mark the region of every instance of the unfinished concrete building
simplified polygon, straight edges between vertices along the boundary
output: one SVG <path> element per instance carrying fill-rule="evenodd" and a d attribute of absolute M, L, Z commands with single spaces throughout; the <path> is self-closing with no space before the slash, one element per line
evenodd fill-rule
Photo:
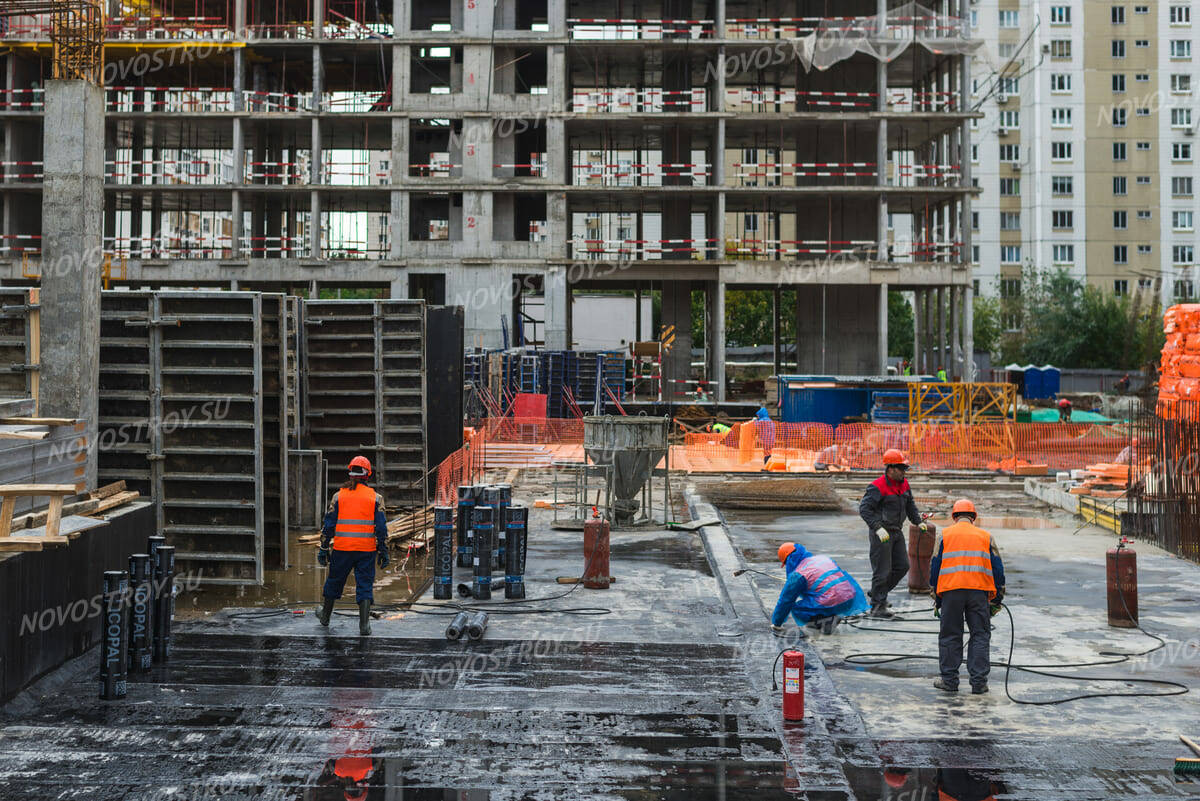
<path fill-rule="evenodd" d="M 505 330 L 521 324 L 524 342 L 570 347 L 572 292 L 597 288 L 655 293 L 676 342 L 662 369 L 680 395 L 702 378 L 724 393 L 724 295 L 730 288 L 774 290 L 776 329 L 783 315 L 795 314 L 799 373 L 872 374 L 885 369 L 888 290 L 916 290 L 918 367 L 971 377 L 970 177 L 966 0 L 934 0 L 928 6 L 893 0 L 708 0 L 626 3 L 575 0 L 421 3 L 410 0 L 166 0 L 153 4 L 113 0 L 107 6 L 104 107 L 79 104 L 79 124 L 43 119 L 51 22 L 39 16 L 11 18 L 2 33 L 0 272 L 7 284 L 31 283 L 63 244 L 52 242 L 43 209 L 79 206 L 72 197 L 56 198 L 43 170 L 46 148 L 63 146 L 65 129 L 104 131 L 103 248 L 113 285 L 311 290 L 324 287 L 362 287 L 466 307 L 467 345 L 498 347 Z M 690 366 L 692 296 L 705 295 L 705 367 L 699 376 Z M 796 308 L 781 309 L 781 291 L 795 290 Z"/>

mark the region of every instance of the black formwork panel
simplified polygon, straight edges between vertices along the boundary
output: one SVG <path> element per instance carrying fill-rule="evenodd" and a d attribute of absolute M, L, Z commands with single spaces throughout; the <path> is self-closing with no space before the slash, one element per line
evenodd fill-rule
<path fill-rule="evenodd" d="M 424 506 L 427 463 L 425 428 L 425 310 L 423 300 L 348 300 L 303 302 L 305 391 L 302 399 L 307 447 L 320 449 L 328 461 L 328 481 L 331 488 L 344 482 L 350 459 L 359 454 L 369 457 L 374 468 L 373 486 L 382 493 L 390 510 Z"/>
<path fill-rule="evenodd" d="M 464 311 L 462 306 L 428 306 L 426 310 L 426 341 L 425 346 L 427 405 L 427 454 L 430 467 L 435 467 L 462 446 L 464 386 Z M 433 493 L 436 489 L 431 485 L 428 490 Z"/>
<path fill-rule="evenodd" d="M 40 345 L 38 327 L 38 288 L 0 288 L 0 399 L 21 399 L 35 397 L 37 393 L 38 366 Z"/>
<path fill-rule="evenodd" d="M 100 477 L 104 481 L 134 478 L 155 503 L 157 527 L 177 549 L 178 569 L 202 574 L 206 583 L 262 584 L 264 567 L 286 564 L 286 388 L 285 303 L 283 296 L 249 292 L 106 292 L 101 295 Z"/>

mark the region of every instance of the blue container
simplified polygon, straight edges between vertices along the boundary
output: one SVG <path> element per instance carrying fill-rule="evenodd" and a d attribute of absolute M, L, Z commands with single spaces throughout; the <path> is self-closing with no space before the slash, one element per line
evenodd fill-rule
<path fill-rule="evenodd" d="M 1024 397 L 1027 399 L 1039 399 L 1047 397 L 1044 387 L 1044 375 L 1042 370 L 1036 367 L 1030 366 L 1024 370 Z"/>
<path fill-rule="evenodd" d="M 1061 389 L 1061 369 L 1047 365 L 1042 368 L 1043 383 L 1042 386 L 1044 393 L 1043 397 L 1049 398 L 1053 398 L 1057 396 Z"/>
<path fill-rule="evenodd" d="M 820 422 L 835 426 L 847 417 L 865 416 L 869 413 L 871 390 L 865 388 L 843 387 L 788 387 L 787 382 L 781 379 L 780 383 L 781 407 L 781 418 L 783 422 Z"/>

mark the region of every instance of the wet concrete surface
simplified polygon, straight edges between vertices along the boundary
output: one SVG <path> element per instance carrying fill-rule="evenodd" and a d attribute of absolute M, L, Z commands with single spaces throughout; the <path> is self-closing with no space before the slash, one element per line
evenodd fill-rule
<path fill-rule="evenodd" d="M 944 699 L 928 692 L 928 666 L 899 664 L 880 670 L 849 666 L 843 657 L 852 650 L 902 649 L 896 635 L 856 631 L 799 641 L 775 639 L 765 625 L 779 584 L 761 576 L 731 577 L 733 567 L 745 563 L 774 575 L 779 539 L 797 539 L 832 554 L 861 578 L 867 563 L 853 515 L 729 515 L 730 527 L 688 532 L 645 530 L 613 533 L 610 590 L 594 591 L 555 583 L 583 569 L 582 534 L 549 529 L 550 512 L 533 510 L 526 603 L 505 601 L 498 586 L 485 640 L 448 642 L 442 630 L 461 601 L 434 602 L 427 590 L 416 607 L 384 607 L 370 638 L 358 637 L 356 617 L 339 614 L 328 631 L 315 624 L 311 607 L 293 605 L 318 594 L 320 573 L 311 565 L 257 597 L 233 595 L 228 609 L 178 622 L 171 661 L 130 677 L 128 698 L 110 703 L 95 699 L 95 651 L 61 668 L 0 709 L 0 799 L 448 799 L 933 799 L 948 789 L 1011 799 L 1178 798 L 1189 794 L 1169 777 L 1175 732 L 1197 724 L 1195 697 L 1028 712 L 997 697 Z M 1023 643 L 1035 653 L 1063 647 L 1089 653 L 1111 643 L 1078 594 L 1094 589 L 1091 561 L 1066 569 L 1038 559 L 1013 558 L 1015 603 L 1029 603 L 1036 586 L 1069 611 L 1056 628 L 1035 629 Z M 1148 620 L 1183 636 L 1197 596 L 1199 567 L 1162 561 L 1146 556 L 1143 581 Z M 783 725 L 771 679 L 774 658 L 790 642 L 806 652 L 807 711 L 804 723 Z M 277 603 L 289 606 L 277 615 L 251 606 Z M 929 649 L 929 639 L 913 634 L 911 648 Z M 1054 530 L 1028 530 L 1016 536 L 1052 537 Z M 544 495 L 517 487 L 526 503 Z"/>

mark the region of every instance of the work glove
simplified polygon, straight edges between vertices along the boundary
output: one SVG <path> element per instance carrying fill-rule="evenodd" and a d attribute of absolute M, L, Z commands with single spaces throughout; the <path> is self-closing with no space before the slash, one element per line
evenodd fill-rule
<path fill-rule="evenodd" d="M 779 626 L 772 624 L 771 626 L 771 630 L 774 635 L 778 637 L 783 636 L 784 630 L 784 626 Z"/>
<path fill-rule="evenodd" d="M 882 543 L 887 543 L 890 539 L 890 534 L 885 527 L 879 527 L 876 532 L 877 536 Z"/>
<path fill-rule="evenodd" d="M 318 549 L 317 554 L 317 561 L 319 565 L 323 567 L 328 566 L 329 558 L 329 549 L 323 547 Z"/>
<path fill-rule="evenodd" d="M 390 555 L 386 549 L 377 550 L 377 558 L 378 564 L 381 569 L 385 569 L 390 563 Z"/>
<path fill-rule="evenodd" d="M 925 532 L 928 531 L 928 524 L 924 521 L 920 523 L 918 527 L 921 532 Z"/>
<path fill-rule="evenodd" d="M 940 620 L 941 614 L 941 608 L 942 602 L 940 597 L 935 594 L 934 599 L 935 606 L 934 607 L 934 617 Z"/>
<path fill-rule="evenodd" d="M 994 617 L 996 615 L 1000 612 L 1004 598 L 1004 594 L 1002 592 L 998 592 L 996 596 L 990 601 L 989 608 L 990 615 Z"/>

